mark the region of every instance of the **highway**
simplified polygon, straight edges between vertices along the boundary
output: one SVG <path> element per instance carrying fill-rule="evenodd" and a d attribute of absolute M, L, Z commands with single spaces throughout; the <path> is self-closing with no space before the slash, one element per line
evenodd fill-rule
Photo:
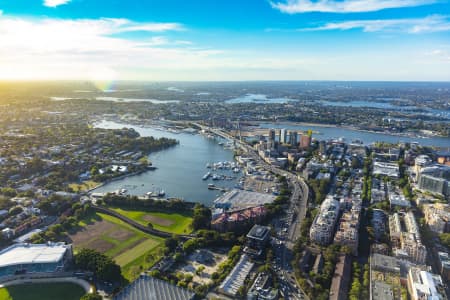
<path fill-rule="evenodd" d="M 286 217 L 280 219 L 278 223 L 283 224 L 286 234 L 280 233 L 283 239 L 279 247 L 275 247 L 275 269 L 279 275 L 279 282 L 284 295 L 284 299 L 308 299 L 307 295 L 303 292 L 297 284 L 291 263 L 292 257 L 292 250 L 295 242 L 298 238 L 300 234 L 300 228 L 302 220 L 306 217 L 309 189 L 307 185 L 300 177 L 293 173 L 269 164 L 261 158 L 255 150 L 247 144 L 240 141 L 222 130 L 210 128 L 196 123 L 199 128 L 224 138 L 235 142 L 236 146 L 240 147 L 246 154 L 261 165 L 268 171 L 281 176 L 285 176 L 292 191 Z"/>

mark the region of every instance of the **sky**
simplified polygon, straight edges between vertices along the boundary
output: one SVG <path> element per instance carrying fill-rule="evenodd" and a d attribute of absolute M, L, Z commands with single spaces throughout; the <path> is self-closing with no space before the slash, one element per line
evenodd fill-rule
<path fill-rule="evenodd" d="M 297 80 L 370 80 L 393 81 L 450 81 L 450 0 L 192 0 L 0 0 L 0 79 L 9 80 L 52 79 L 177 81 Z"/>

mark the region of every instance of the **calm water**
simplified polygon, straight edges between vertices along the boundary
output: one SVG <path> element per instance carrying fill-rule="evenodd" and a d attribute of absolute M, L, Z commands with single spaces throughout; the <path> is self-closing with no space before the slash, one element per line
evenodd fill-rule
<path fill-rule="evenodd" d="M 130 194 L 138 195 L 142 195 L 150 191 L 156 191 L 162 188 L 166 193 L 166 197 L 178 197 L 188 201 L 203 203 L 207 205 L 211 205 L 213 201 L 221 192 L 207 189 L 208 183 L 213 183 L 217 186 L 230 188 L 236 184 L 237 179 L 233 180 L 225 180 L 213 181 L 210 179 L 205 181 L 201 179 L 210 169 L 206 169 L 206 164 L 211 162 L 228 161 L 233 161 L 233 152 L 218 145 L 218 140 L 210 139 L 198 134 L 194 135 L 186 133 L 176 134 L 151 128 L 145 128 L 105 121 L 96 124 L 96 127 L 111 129 L 122 128 L 124 127 L 133 128 L 143 136 L 165 137 L 178 139 L 180 143 L 179 145 L 171 148 L 150 154 L 149 157 L 152 162 L 158 169 L 154 171 L 149 171 L 140 175 L 125 178 L 121 180 L 114 181 L 96 190 L 96 192 L 110 192 L 119 189 L 124 188 L 128 190 Z M 211 173 L 225 174 L 232 176 L 240 176 L 240 174 L 235 174 L 230 171 L 222 171 L 218 170 Z"/>
<path fill-rule="evenodd" d="M 435 116 L 450 119 L 450 110 L 440 110 L 426 107 L 422 108 L 415 106 L 398 106 L 394 104 L 387 102 L 368 101 L 358 100 L 350 101 L 346 102 L 336 101 L 328 101 L 322 100 L 317 102 L 326 106 L 349 107 L 364 107 L 386 109 L 398 111 L 402 111 L 406 113 L 417 113 L 422 115 Z M 413 110 L 419 110 L 423 108 L 424 112 L 416 112 Z M 393 99 L 385 98 L 385 100 L 395 100 Z"/>
<path fill-rule="evenodd" d="M 286 103 L 292 101 L 298 101 L 296 100 L 285 98 L 267 98 L 267 96 L 263 94 L 247 94 L 247 95 L 227 100 L 226 103 L 232 104 L 241 103 L 262 103 L 266 104 L 279 103 Z"/>
<path fill-rule="evenodd" d="M 154 104 L 178 103 L 179 103 L 179 100 L 162 100 L 154 99 L 132 98 L 125 98 L 113 97 L 105 96 L 101 96 L 99 97 L 86 97 L 86 99 L 103 101 L 120 102 L 128 103 L 131 102 L 150 102 Z M 61 97 L 50 97 L 51 100 L 55 101 L 76 100 L 84 100 L 85 98 L 62 97 Z"/>
<path fill-rule="evenodd" d="M 404 142 L 417 142 L 422 145 L 427 146 L 450 147 L 450 138 L 433 137 L 429 138 L 415 138 L 391 135 L 379 133 L 366 132 L 343 128 L 335 127 L 309 126 L 301 125 L 270 123 L 261 123 L 260 128 L 285 128 L 289 130 L 297 130 L 305 131 L 309 129 L 313 130 L 315 132 L 319 132 L 319 134 L 313 134 L 313 138 L 321 140 L 345 137 L 345 141 L 350 142 L 353 140 L 358 139 L 364 142 L 364 144 L 370 144 L 377 141 L 393 143 Z"/>

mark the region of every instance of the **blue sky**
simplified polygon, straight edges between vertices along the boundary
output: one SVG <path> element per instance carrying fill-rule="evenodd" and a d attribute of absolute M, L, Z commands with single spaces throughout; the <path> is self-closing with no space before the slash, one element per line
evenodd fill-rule
<path fill-rule="evenodd" d="M 117 79 L 148 80 L 445 80 L 450 81 L 450 3 L 446 0 L 242 0 L 145 1 L 129 0 L 0 0 L 0 79 L 72 79 L 113 80 Z"/>

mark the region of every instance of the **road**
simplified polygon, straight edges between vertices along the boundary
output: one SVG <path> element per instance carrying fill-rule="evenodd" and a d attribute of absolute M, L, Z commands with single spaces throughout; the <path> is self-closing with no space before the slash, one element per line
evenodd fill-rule
<path fill-rule="evenodd" d="M 281 232 L 276 234 L 281 234 L 282 239 L 279 245 L 275 247 L 275 269 L 279 275 L 279 281 L 282 288 L 285 299 L 308 299 L 307 295 L 303 292 L 297 284 L 291 263 L 292 257 L 292 251 L 295 241 L 299 238 L 301 222 L 306 216 L 309 189 L 306 183 L 300 177 L 293 173 L 269 164 L 263 160 L 253 148 L 247 144 L 240 141 L 224 131 L 207 127 L 197 123 L 195 124 L 202 129 L 224 138 L 235 142 L 236 146 L 241 148 L 246 154 L 261 165 L 268 171 L 281 176 L 285 176 L 292 191 L 286 216 L 278 221 L 282 226 L 285 233 Z"/>

